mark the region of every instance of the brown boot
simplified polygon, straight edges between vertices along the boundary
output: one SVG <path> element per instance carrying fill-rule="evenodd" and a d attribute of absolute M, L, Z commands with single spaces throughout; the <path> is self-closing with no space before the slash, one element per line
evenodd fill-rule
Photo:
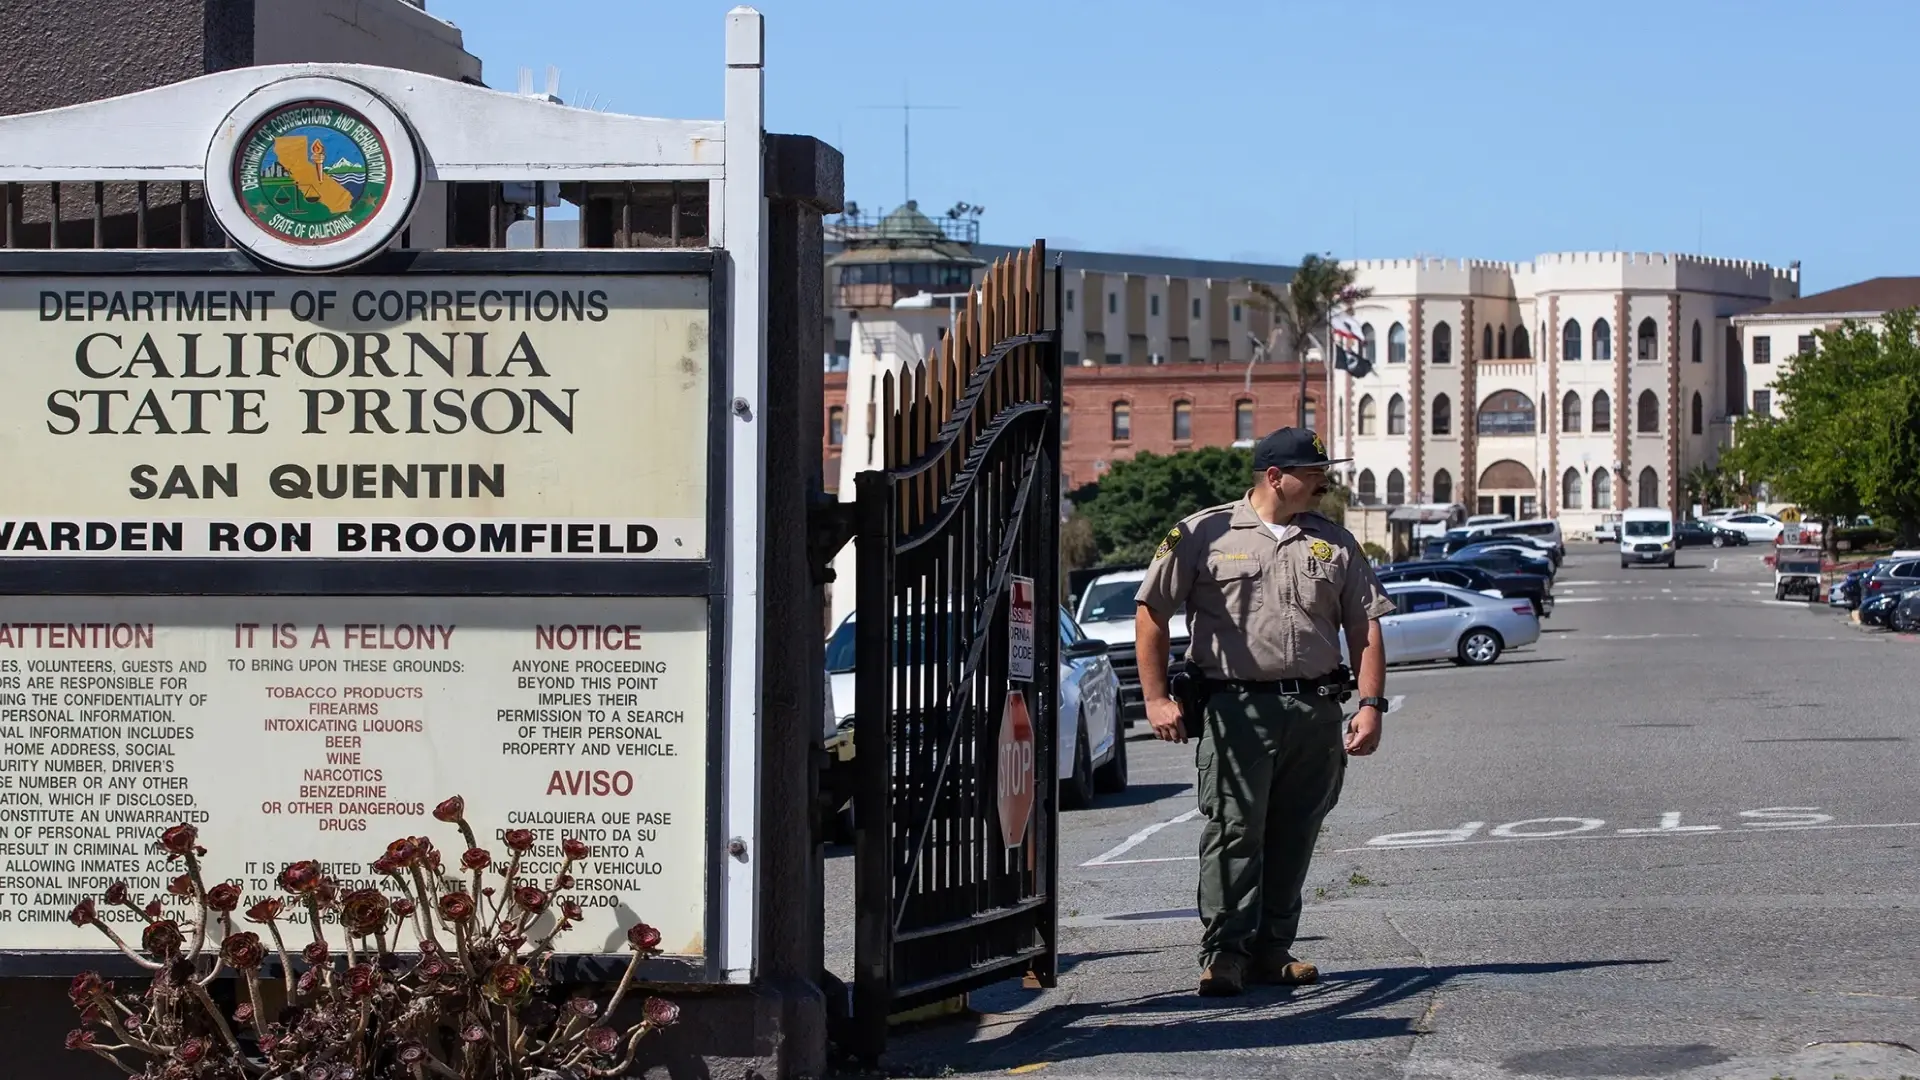
<path fill-rule="evenodd" d="M 1246 963 L 1243 958 L 1235 954 L 1222 954 L 1204 967 L 1198 986 L 1198 995 L 1205 997 L 1217 997 L 1238 996 L 1244 992 Z"/>
<path fill-rule="evenodd" d="M 1319 974 L 1317 966 L 1311 963 L 1297 960 L 1289 953 L 1282 952 L 1260 957 L 1253 966 L 1251 981 L 1268 985 L 1309 985 L 1318 982 Z"/>

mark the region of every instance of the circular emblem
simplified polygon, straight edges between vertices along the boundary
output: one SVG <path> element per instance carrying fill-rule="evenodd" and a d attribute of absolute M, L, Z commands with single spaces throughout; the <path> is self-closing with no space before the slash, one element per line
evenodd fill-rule
<path fill-rule="evenodd" d="M 323 271 L 347 268 L 385 249 L 405 226 L 418 194 L 420 166 L 411 133 L 397 113 L 369 89 L 343 80 L 324 77 L 300 77 L 269 84 L 250 94 L 225 118 L 208 151 L 206 185 L 215 218 L 237 245 L 263 261 L 292 270 Z"/>
<path fill-rule="evenodd" d="M 321 244 L 345 238 L 362 228 L 384 204 L 391 180 L 389 155 L 382 135 L 358 113 L 335 103 L 317 101 L 281 106 L 256 123 L 242 140 L 232 180 L 247 214 L 265 232 L 292 243 Z"/>

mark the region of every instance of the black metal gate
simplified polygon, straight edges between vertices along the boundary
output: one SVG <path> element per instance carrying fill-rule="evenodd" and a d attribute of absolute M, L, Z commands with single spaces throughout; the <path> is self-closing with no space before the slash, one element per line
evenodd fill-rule
<path fill-rule="evenodd" d="M 856 965 L 850 1050 L 875 1059 L 885 1047 L 889 1016 L 1021 974 L 1051 987 L 1056 967 L 1058 588 L 1060 352 L 1056 329 L 1059 279 L 1048 289 L 1043 243 L 994 264 L 933 356 L 884 381 L 878 412 L 885 467 L 857 475 L 856 668 Z M 1033 809 L 1018 844 L 1004 843 L 999 796 L 1002 767 L 999 737 L 1010 693 L 1023 693 L 1033 729 Z M 1032 679 L 1010 677 L 1009 608 L 1015 578 L 1032 580 Z"/>

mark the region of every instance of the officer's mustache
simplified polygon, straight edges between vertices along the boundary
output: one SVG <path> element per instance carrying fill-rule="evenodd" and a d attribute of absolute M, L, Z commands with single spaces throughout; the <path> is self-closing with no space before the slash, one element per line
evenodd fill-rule
<path fill-rule="evenodd" d="M 1329 494 L 1332 489 L 1331 484 L 1323 479 L 1314 489 L 1314 496 L 1319 497 Z"/>

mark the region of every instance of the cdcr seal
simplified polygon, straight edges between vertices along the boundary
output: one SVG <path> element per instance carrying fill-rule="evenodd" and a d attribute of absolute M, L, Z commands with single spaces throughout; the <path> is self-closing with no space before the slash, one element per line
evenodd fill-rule
<path fill-rule="evenodd" d="M 250 94 L 226 116 L 210 143 L 206 162 L 207 196 L 217 222 L 237 246 L 261 261 L 289 270 L 319 272 L 347 269 L 386 249 L 405 229 L 419 192 L 423 171 L 412 131 L 399 114 L 372 90 L 344 79 L 316 75 L 269 83 Z"/>
<path fill-rule="evenodd" d="M 372 219 L 386 200 L 391 180 L 388 149 L 380 133 L 359 113 L 335 103 L 318 101 L 281 106 L 260 119 L 242 139 L 233 177 L 247 215 L 266 232 L 292 243 L 326 243 L 353 234 Z"/>

